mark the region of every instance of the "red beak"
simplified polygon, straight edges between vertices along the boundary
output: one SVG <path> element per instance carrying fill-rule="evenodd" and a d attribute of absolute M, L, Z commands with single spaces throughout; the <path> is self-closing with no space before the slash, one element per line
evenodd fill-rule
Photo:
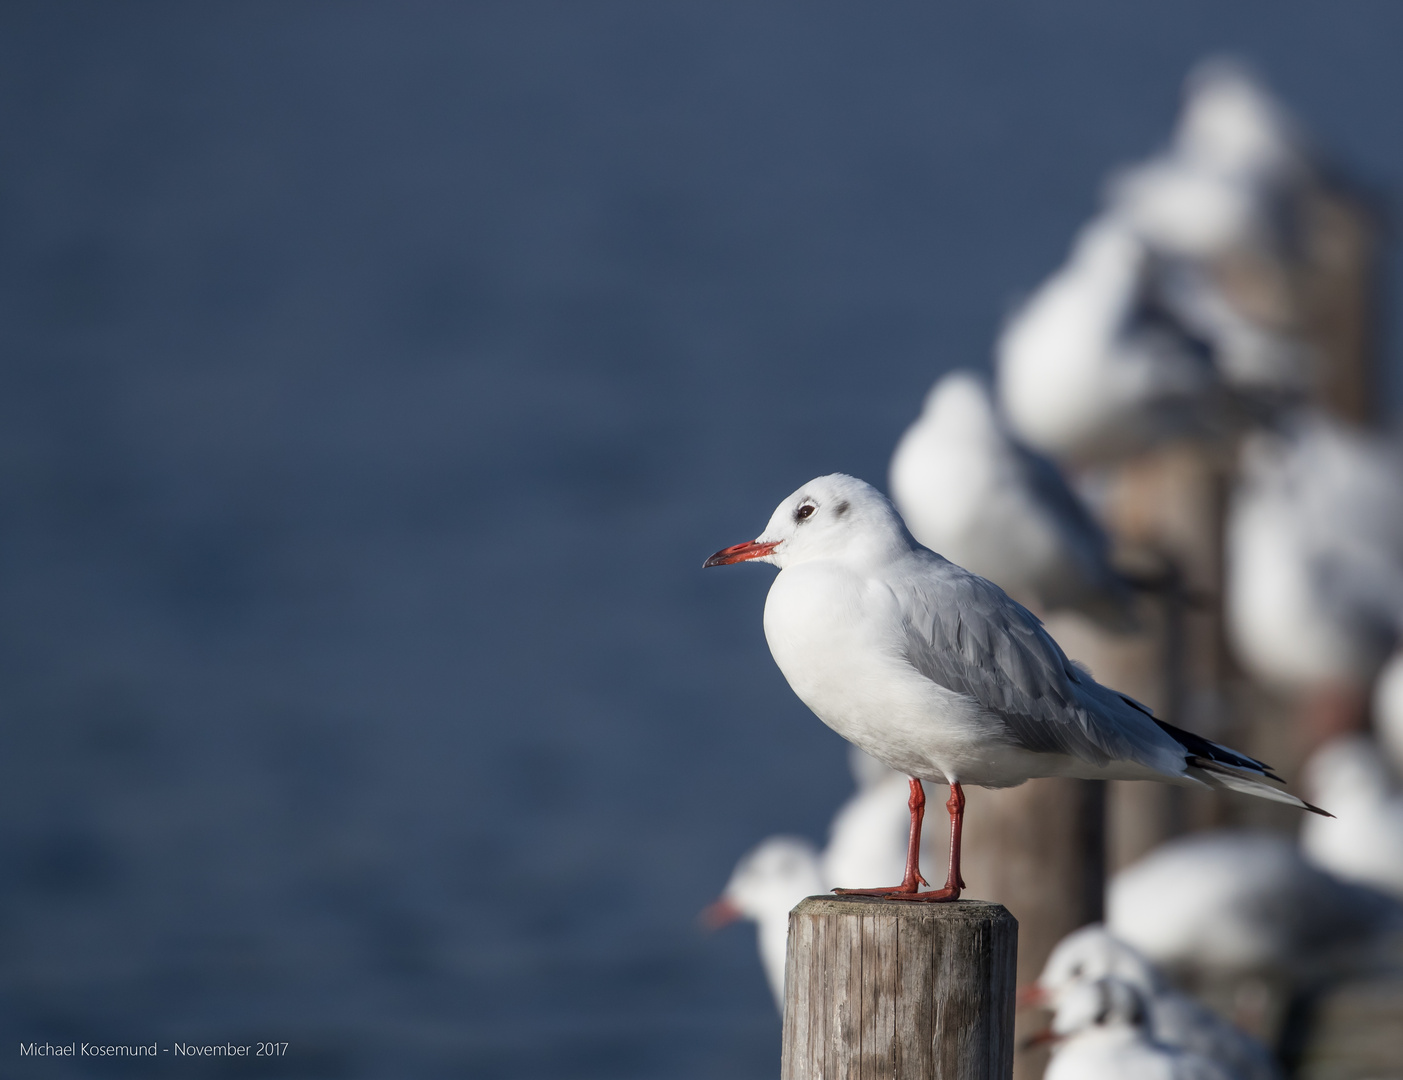
<path fill-rule="evenodd" d="M 726 565 L 767 556 L 779 545 L 780 541 L 764 543 L 752 541 L 725 548 L 711 555 L 703 564 L 703 568 Z"/>
<path fill-rule="evenodd" d="M 715 930 L 737 921 L 743 918 L 743 914 L 737 906 L 727 898 L 723 896 L 710 904 L 700 912 L 699 919 L 703 927 L 709 930 Z"/>
<path fill-rule="evenodd" d="M 1045 1005 L 1049 999 L 1045 990 L 1037 983 L 1031 983 L 1019 989 L 1016 996 L 1017 1008 L 1037 1007 Z"/>

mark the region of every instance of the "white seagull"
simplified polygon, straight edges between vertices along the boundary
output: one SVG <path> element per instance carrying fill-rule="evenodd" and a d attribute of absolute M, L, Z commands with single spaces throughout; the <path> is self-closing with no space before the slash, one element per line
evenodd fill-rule
<path fill-rule="evenodd" d="M 783 1008 L 788 922 L 789 911 L 804 898 L 825 891 L 819 853 L 813 844 L 802 838 L 782 835 L 767 838 L 740 859 L 720 897 L 702 912 L 702 923 L 713 929 L 741 919 L 753 921 L 757 929 L 757 944 L 762 967 L 777 1007 Z"/>
<path fill-rule="evenodd" d="M 1119 979 L 1108 977 L 1077 985 L 1060 1002 L 1049 1033 L 1035 1037 L 1034 1042 L 1052 1042 L 1054 1050 L 1043 1080 L 1237 1080 L 1229 1070 L 1202 1054 L 1156 1041 L 1150 1031 L 1147 1001 L 1137 988 Z"/>
<path fill-rule="evenodd" d="M 1132 587 L 1109 563 L 1110 540 L 1051 460 L 1016 442 L 999 416 L 983 381 L 969 371 L 956 371 L 942 377 L 927 394 L 922 413 L 901 438 L 890 464 L 891 497 L 917 541 L 957 564 L 992 581 L 1014 597 L 1046 610 L 1075 609 L 1113 630 L 1134 625 Z"/>
<path fill-rule="evenodd" d="M 915 543 L 887 498 L 861 480 L 837 473 L 810 481 L 780 504 L 759 538 L 717 551 L 703 566 L 758 560 L 780 567 L 765 604 L 764 629 L 773 657 L 797 695 L 829 726 L 867 753 L 910 777 L 910 825 L 906 872 L 900 885 L 851 891 L 925 901 L 954 900 L 960 895 L 960 838 L 964 805 L 963 784 L 1002 788 L 1043 776 L 1152 780 L 1234 789 L 1307 809 L 1307 803 L 1269 784 L 1269 769 L 1252 758 L 1157 720 L 1140 703 L 1101 684 L 1070 661 L 1032 614 L 997 587 Z M 921 780 L 949 784 L 950 856 L 944 888 L 920 892 L 919 845 L 925 797 Z"/>
<path fill-rule="evenodd" d="M 1053 949 L 1037 981 L 1020 992 L 1020 1004 L 1046 1006 L 1055 1010 L 1082 986 L 1108 977 L 1120 980 L 1139 990 L 1146 1005 L 1149 1030 L 1157 1042 L 1200 1054 L 1224 1066 L 1240 1080 L 1277 1080 L 1281 1074 L 1265 1046 L 1193 998 L 1172 988 L 1159 970 L 1136 949 L 1112 935 L 1102 924 L 1092 924 L 1072 932 Z"/>
<path fill-rule="evenodd" d="M 828 843 L 821 853 L 806 839 L 781 835 L 767 838 L 740 859 L 720 897 L 702 912 L 703 923 L 713 929 L 743 918 L 756 923 L 759 956 L 777 1006 L 783 1009 L 783 989 L 789 912 L 803 898 L 823 892 L 836 882 L 872 878 L 887 872 L 905 857 L 908 819 L 906 779 L 853 747 L 849 762 L 859 789 L 839 808 L 830 825 Z"/>
<path fill-rule="evenodd" d="M 1311 861 L 1345 880 L 1372 886 L 1403 900 L 1403 796 L 1377 742 L 1362 734 L 1333 738 L 1315 752 L 1303 768 L 1303 779 L 1312 797 L 1329 802 L 1338 820 L 1312 819 L 1302 823 L 1300 839 L 1303 852 Z"/>
<path fill-rule="evenodd" d="M 1246 67 L 1224 58 L 1202 63 L 1187 79 L 1184 107 L 1169 150 L 1114 177 L 1108 193 L 1113 207 L 1159 252 L 1202 261 L 1236 251 L 1255 249 L 1279 257 L 1292 245 L 1289 235 L 1293 201 L 1310 180 L 1313 170 L 1306 141 L 1295 121 Z"/>
<path fill-rule="evenodd" d="M 1395 651 L 1380 673 L 1374 687 L 1372 705 L 1374 729 L 1380 744 L 1387 754 L 1395 775 L 1403 776 L 1403 651 Z"/>
<path fill-rule="evenodd" d="M 1294 691 L 1329 686 L 1355 687 L 1360 696 L 1385 661 L 1403 626 L 1403 452 L 1391 441 L 1315 413 L 1303 411 L 1280 419 L 1276 430 L 1257 432 L 1244 442 L 1239 481 L 1230 501 L 1226 526 L 1226 624 L 1239 659 L 1257 678 Z"/>
<path fill-rule="evenodd" d="M 1046 280 L 1013 315 L 998 338 L 995 351 L 1000 403 L 1016 434 L 1031 447 L 1062 460 L 1092 461 L 1113 459 L 1137 452 L 1172 436 L 1209 431 L 1223 423 L 1218 376 L 1206 344 L 1190 335 L 1155 298 L 1152 255 L 1145 241 L 1115 216 L 1105 215 L 1084 227 L 1066 264 Z"/>
<path fill-rule="evenodd" d="M 1350 961 L 1360 946 L 1399 926 L 1400 908 L 1382 893 L 1341 881 L 1308 863 L 1291 838 L 1262 831 L 1224 830 L 1194 834 L 1165 843 L 1112 878 L 1107 887 L 1107 924 L 1111 932 L 1171 972 L 1211 981 L 1261 974 L 1296 978 L 1320 966 Z"/>

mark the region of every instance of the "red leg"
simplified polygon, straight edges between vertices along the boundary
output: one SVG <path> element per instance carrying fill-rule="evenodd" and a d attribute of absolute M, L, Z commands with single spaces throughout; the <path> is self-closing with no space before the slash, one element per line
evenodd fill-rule
<path fill-rule="evenodd" d="M 965 886 L 960 873 L 960 856 L 962 825 L 965 800 L 961 786 L 953 781 L 950 786 L 950 797 L 946 805 L 950 815 L 951 828 L 950 841 L 950 854 L 946 885 L 942 888 L 925 892 L 897 891 L 887 894 L 889 898 L 928 902 L 953 901 L 959 898 L 961 891 Z"/>
<path fill-rule="evenodd" d="M 929 884 L 920 874 L 919 861 L 921 834 L 925 803 L 924 791 L 920 780 L 913 777 L 910 781 L 910 794 L 908 802 L 910 813 L 910 828 L 906 869 L 903 881 L 899 886 L 867 889 L 853 889 L 835 888 L 834 892 L 841 895 L 856 895 L 885 896 L 895 893 L 916 894 L 920 884 Z"/>

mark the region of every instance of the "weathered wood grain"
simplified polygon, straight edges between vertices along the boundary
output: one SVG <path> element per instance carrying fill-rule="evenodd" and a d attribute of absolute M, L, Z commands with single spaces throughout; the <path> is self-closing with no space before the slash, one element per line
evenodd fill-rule
<path fill-rule="evenodd" d="M 782 1078 L 791 1080 L 1008 1080 L 1012 1069 L 1017 922 L 1003 906 L 975 900 L 933 905 L 852 897 L 810 897 L 791 911 L 786 976 Z"/>

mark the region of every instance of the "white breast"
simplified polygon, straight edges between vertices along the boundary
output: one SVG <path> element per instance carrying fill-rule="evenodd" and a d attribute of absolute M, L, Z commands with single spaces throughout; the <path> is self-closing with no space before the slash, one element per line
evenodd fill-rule
<path fill-rule="evenodd" d="M 824 559 L 787 568 L 775 579 L 766 602 L 764 628 L 774 659 L 797 695 L 832 729 L 877 759 L 906 774 L 938 782 L 952 780 L 996 784 L 1022 781 L 1026 772 L 1011 780 L 1000 780 L 994 754 L 1005 748 L 992 742 L 1000 727 L 996 719 L 984 717 L 974 700 L 936 684 L 918 673 L 904 658 L 903 623 L 895 597 L 885 585 Z"/>

